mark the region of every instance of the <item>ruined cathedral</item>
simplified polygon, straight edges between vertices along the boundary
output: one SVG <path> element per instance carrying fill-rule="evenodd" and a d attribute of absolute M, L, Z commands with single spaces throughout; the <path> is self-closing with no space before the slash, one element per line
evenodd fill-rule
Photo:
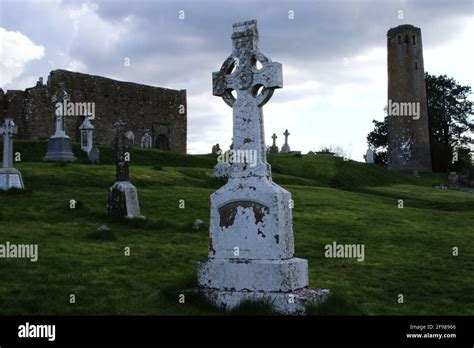
<path fill-rule="evenodd" d="M 46 140 L 55 132 L 55 106 L 51 99 L 63 83 L 72 103 L 94 103 L 94 117 L 92 121 L 94 128 L 94 143 L 103 144 L 110 144 L 113 136 L 112 125 L 119 119 L 126 123 L 126 128 L 135 146 L 140 146 L 141 140 L 147 132 L 147 137 L 151 136 L 151 147 L 179 152 L 186 153 L 187 126 L 187 115 L 186 90 L 175 90 L 115 80 L 108 78 L 63 70 L 55 70 L 50 73 L 46 84 L 41 77 L 35 86 L 24 90 L 10 90 L 5 93 L 0 89 L 0 118 L 12 117 L 19 128 L 19 139 Z M 65 131 L 75 142 L 80 142 L 80 132 L 79 128 L 85 117 L 64 117 Z"/>

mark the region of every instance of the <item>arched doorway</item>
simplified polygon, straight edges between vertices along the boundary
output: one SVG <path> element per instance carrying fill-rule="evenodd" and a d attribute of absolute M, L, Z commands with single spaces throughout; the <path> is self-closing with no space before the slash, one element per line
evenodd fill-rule
<path fill-rule="evenodd" d="M 171 149 L 170 148 L 169 140 L 167 136 L 163 134 L 160 134 L 156 136 L 154 140 L 154 147 L 160 149 L 167 150 Z"/>

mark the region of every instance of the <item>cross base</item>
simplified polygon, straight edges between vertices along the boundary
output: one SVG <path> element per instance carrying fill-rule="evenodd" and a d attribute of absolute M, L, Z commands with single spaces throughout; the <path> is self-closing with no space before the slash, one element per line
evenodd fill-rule
<path fill-rule="evenodd" d="M 268 292 L 246 291 L 230 291 L 205 288 L 201 290 L 206 298 L 218 307 L 230 310 L 236 307 L 244 301 L 264 301 L 270 303 L 274 311 L 287 315 L 305 315 L 309 305 L 317 306 L 324 302 L 329 296 L 331 292 L 327 289 L 318 289 L 304 288 L 289 292 Z"/>
<path fill-rule="evenodd" d="M 76 159 L 72 151 L 72 146 L 71 141 L 69 137 L 55 137 L 53 136 L 49 138 L 48 145 L 48 150 L 43 160 L 46 161 L 51 161 L 62 162 L 75 161 Z"/>
<path fill-rule="evenodd" d="M 21 173 L 16 169 L 14 168 L 0 168 L 0 190 L 4 190 L 5 191 L 9 190 L 13 188 L 20 189 L 25 189 Z"/>

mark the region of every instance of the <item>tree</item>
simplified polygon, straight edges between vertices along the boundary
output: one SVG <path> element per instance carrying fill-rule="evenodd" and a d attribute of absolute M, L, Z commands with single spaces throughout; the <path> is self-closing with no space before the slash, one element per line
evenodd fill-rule
<path fill-rule="evenodd" d="M 460 86 L 453 78 L 449 78 L 445 75 L 436 76 L 425 73 L 427 94 L 428 114 L 431 154 L 433 170 L 439 172 L 454 170 L 462 172 L 469 168 L 471 160 L 470 144 L 474 144 L 468 133 L 474 132 L 474 122 L 470 120 L 470 116 L 474 114 L 472 108 L 472 102 L 467 99 L 471 92 L 471 86 Z M 374 130 L 367 135 L 368 145 L 374 148 L 374 160 L 386 165 L 387 161 L 387 147 L 388 143 L 386 118 L 381 122 L 374 120 Z"/>

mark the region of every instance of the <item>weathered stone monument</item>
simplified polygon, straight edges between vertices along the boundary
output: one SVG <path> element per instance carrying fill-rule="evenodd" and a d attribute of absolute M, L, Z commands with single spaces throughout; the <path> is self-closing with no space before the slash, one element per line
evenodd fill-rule
<path fill-rule="evenodd" d="M 0 128 L 0 135 L 3 136 L 3 165 L 0 171 L 0 190 L 8 190 L 12 188 L 24 189 L 24 186 L 21 174 L 17 169 L 13 168 L 13 136 L 18 133 L 18 129 L 13 120 L 11 119 L 5 119 L 4 124 Z"/>
<path fill-rule="evenodd" d="M 277 137 L 275 133 L 273 133 L 272 137 L 271 137 L 273 141 L 273 143 L 271 147 L 270 145 L 269 152 L 270 153 L 278 153 L 279 151 L 279 149 L 277 145 L 276 146 L 276 141 Z"/>
<path fill-rule="evenodd" d="M 290 134 L 287 129 L 286 129 L 284 133 L 283 134 L 285 137 L 285 142 L 283 146 L 282 145 L 281 153 L 289 153 L 291 151 L 289 146 L 288 143 L 288 137 Z"/>
<path fill-rule="evenodd" d="M 198 283 L 206 297 L 219 306 L 229 309 L 236 306 L 244 300 L 269 300 L 277 311 L 288 314 L 303 314 L 307 303 L 321 303 L 328 295 L 330 290 L 308 289 L 308 265 L 306 260 L 294 257 L 294 243 L 292 225 L 291 194 L 273 182 L 270 167 L 266 160 L 266 153 L 262 107 L 271 97 L 275 88 L 282 88 L 282 68 L 280 63 L 273 62 L 259 51 L 257 24 L 254 20 L 233 24 L 233 52 L 223 64 L 219 72 L 213 73 L 213 94 L 221 97 L 233 110 L 233 150 L 242 154 L 241 160 L 232 162 L 228 183 L 211 195 L 210 239 L 208 259 L 198 265 Z M 255 165 L 250 165 L 250 157 L 256 157 Z M 256 68 L 256 60 L 262 64 L 261 70 Z M 232 89 L 236 91 L 236 99 L 231 93 Z"/>
<path fill-rule="evenodd" d="M 63 108 L 60 107 L 55 110 L 56 116 L 56 123 L 55 134 L 50 137 L 48 143 L 48 151 L 43 159 L 46 161 L 56 161 L 63 162 L 76 160 L 76 159 L 72 151 L 71 139 L 66 134 L 64 128 L 64 121 Z M 58 91 L 51 99 L 54 104 L 62 103 L 70 101 L 70 97 L 64 88 L 64 83 L 59 83 L 60 87 Z"/>
<path fill-rule="evenodd" d="M 113 128 L 115 136 L 112 145 L 113 148 L 116 153 L 116 181 L 110 189 L 107 208 L 107 213 L 111 216 L 133 218 L 143 218 L 140 213 L 140 210 L 137 191 L 136 187 L 130 182 L 129 175 L 129 161 L 131 142 L 124 130 L 125 124 L 120 120 L 115 123 Z"/>
<path fill-rule="evenodd" d="M 372 149 L 370 148 L 368 148 L 365 156 L 365 160 L 367 164 L 374 164 L 374 153 Z"/>
<path fill-rule="evenodd" d="M 401 25 L 389 30 L 387 34 L 388 60 L 388 93 L 387 116 L 388 142 L 388 170 L 432 172 L 430 147 L 426 91 L 424 69 L 421 29 L 411 25 Z"/>
<path fill-rule="evenodd" d="M 83 123 L 79 126 L 81 138 L 81 150 L 86 152 L 87 153 L 88 153 L 92 150 L 93 146 L 93 133 L 94 127 L 91 122 L 90 123 L 89 117 L 85 117 Z"/>
<path fill-rule="evenodd" d="M 141 140 L 141 147 L 144 148 L 152 148 L 152 138 L 150 134 L 150 130 L 148 129 L 144 129 L 144 134 Z"/>

